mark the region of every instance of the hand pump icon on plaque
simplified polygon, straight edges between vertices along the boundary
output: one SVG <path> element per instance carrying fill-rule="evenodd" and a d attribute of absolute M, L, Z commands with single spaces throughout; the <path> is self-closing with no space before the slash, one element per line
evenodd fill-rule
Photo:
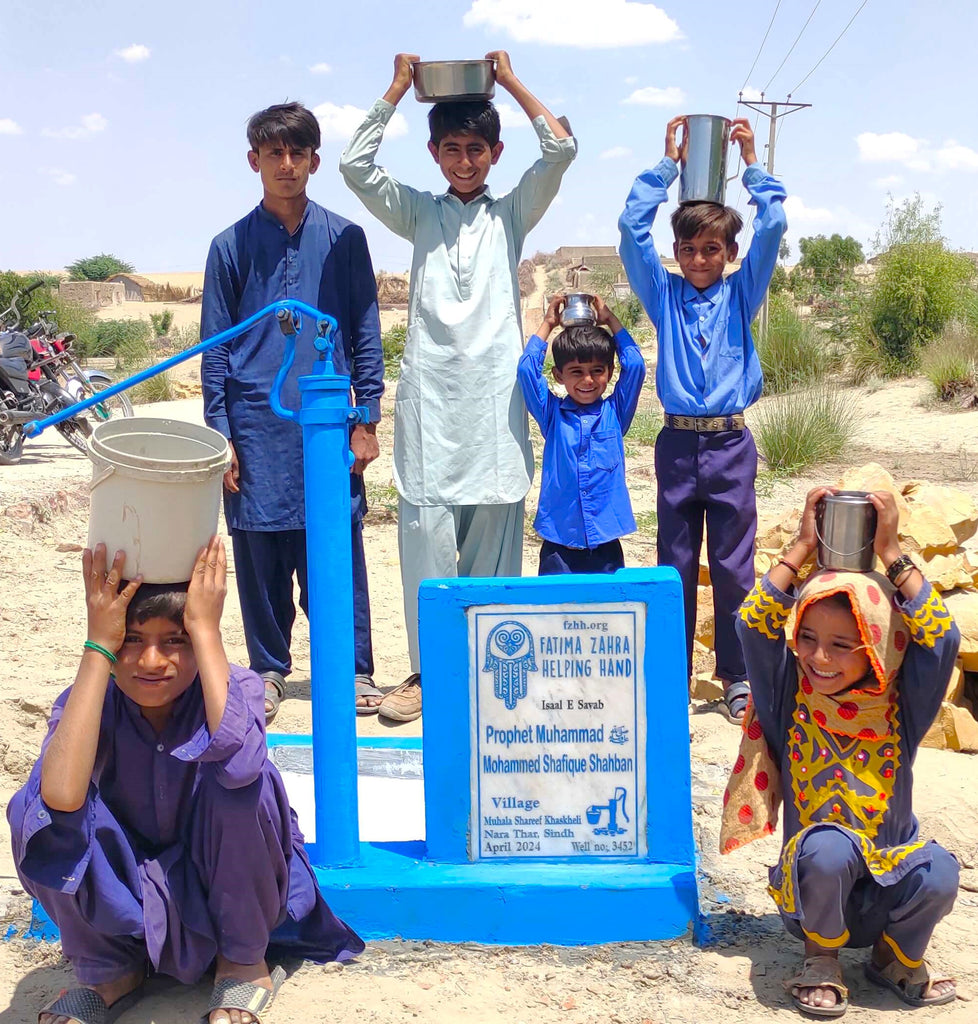
<path fill-rule="evenodd" d="M 623 835 L 628 830 L 618 825 L 618 818 L 619 812 L 626 823 L 630 820 L 627 814 L 626 806 L 627 790 L 620 786 L 615 788 L 614 794 L 608 804 L 604 805 L 591 804 L 586 811 L 586 817 L 589 824 L 593 826 L 593 835 Z M 608 821 L 607 827 L 601 827 L 600 823 L 602 816 L 607 811 Z"/>

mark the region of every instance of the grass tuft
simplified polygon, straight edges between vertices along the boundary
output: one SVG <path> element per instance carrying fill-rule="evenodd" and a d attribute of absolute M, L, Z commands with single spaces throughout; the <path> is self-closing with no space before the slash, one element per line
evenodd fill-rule
<path fill-rule="evenodd" d="M 759 412 L 752 428 L 760 452 L 766 460 L 769 471 L 785 474 L 796 474 L 809 467 L 840 458 L 858 428 L 858 415 L 844 393 L 826 388 L 817 388 L 781 396 L 770 401 Z"/>

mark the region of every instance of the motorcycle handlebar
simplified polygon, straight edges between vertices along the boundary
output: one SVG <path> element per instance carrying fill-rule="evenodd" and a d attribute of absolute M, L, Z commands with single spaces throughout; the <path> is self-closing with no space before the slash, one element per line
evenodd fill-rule
<path fill-rule="evenodd" d="M 30 294 L 45 283 L 43 280 L 38 280 L 26 288 L 23 292 L 23 294 L 25 297 Z"/>

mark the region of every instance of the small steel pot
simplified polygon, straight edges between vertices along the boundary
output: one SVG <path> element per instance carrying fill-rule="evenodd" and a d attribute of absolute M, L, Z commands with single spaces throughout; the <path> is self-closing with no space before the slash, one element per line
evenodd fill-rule
<path fill-rule="evenodd" d="M 566 328 L 572 326 L 593 325 L 597 323 L 597 315 L 594 306 L 594 296 L 587 293 L 571 293 L 566 296 L 565 304 L 561 314 L 561 326 Z"/>
<path fill-rule="evenodd" d="M 412 65 L 415 96 L 419 101 L 429 103 L 445 102 L 486 101 L 493 97 L 495 89 L 495 70 L 493 60 L 477 60 L 416 62 Z"/>
<path fill-rule="evenodd" d="M 875 564 L 874 541 L 877 523 L 877 511 L 865 491 L 840 491 L 835 494 L 826 495 L 818 501 L 815 509 L 818 565 L 822 568 L 844 571 L 870 572 Z"/>

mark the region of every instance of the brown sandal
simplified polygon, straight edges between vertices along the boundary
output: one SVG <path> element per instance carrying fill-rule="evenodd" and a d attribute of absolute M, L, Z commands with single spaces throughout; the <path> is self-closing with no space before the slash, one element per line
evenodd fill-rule
<path fill-rule="evenodd" d="M 801 1014 L 822 1018 L 840 1017 L 847 1012 L 849 991 L 845 984 L 841 965 L 837 957 L 818 955 L 805 958 L 798 974 L 784 982 L 785 989 L 790 995 L 794 1006 Z M 829 1007 L 814 1006 L 803 1002 L 793 990 L 802 989 L 827 988 L 836 991 L 839 1000 L 835 1006 Z"/>
<path fill-rule="evenodd" d="M 868 980 L 879 986 L 887 988 L 906 1004 L 915 1007 L 945 1004 L 954 1001 L 957 995 L 956 990 L 931 997 L 923 995 L 935 985 L 944 982 L 954 983 L 955 979 L 951 977 L 932 974 L 930 965 L 925 961 L 915 968 L 910 968 L 895 959 L 884 967 L 879 967 L 870 960 L 865 965 L 865 973 Z"/>

